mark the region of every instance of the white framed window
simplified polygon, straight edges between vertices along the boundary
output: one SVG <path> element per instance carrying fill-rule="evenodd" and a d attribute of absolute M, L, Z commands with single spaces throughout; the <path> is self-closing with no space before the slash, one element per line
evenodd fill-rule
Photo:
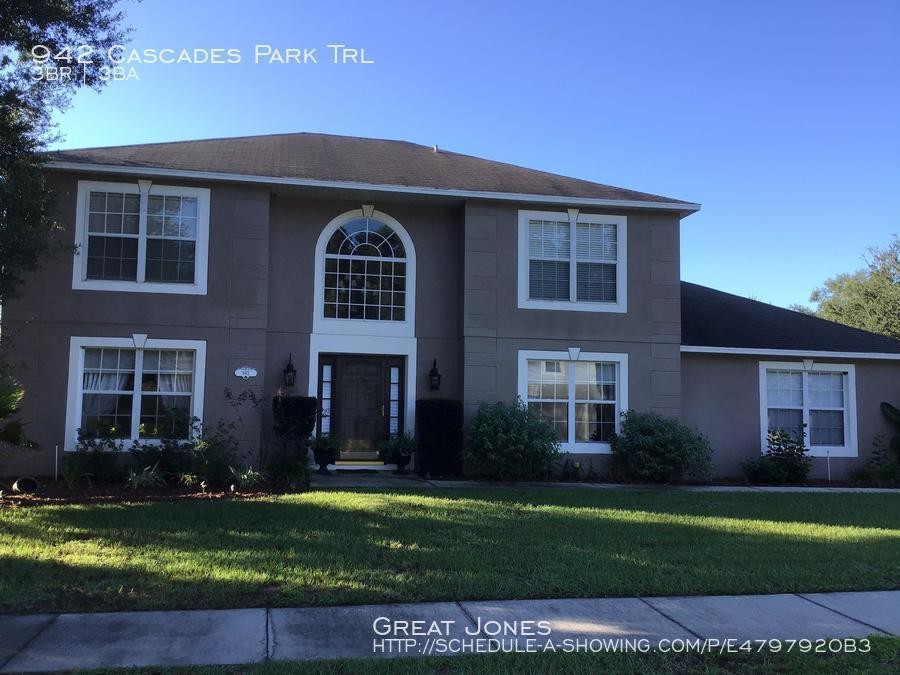
<path fill-rule="evenodd" d="M 206 295 L 207 283 L 209 224 L 209 189 L 159 185 L 143 180 L 133 183 L 79 181 L 76 206 L 75 243 L 77 248 L 73 270 L 73 289 Z"/>
<path fill-rule="evenodd" d="M 415 252 L 411 238 L 403 226 L 394 218 L 371 207 L 365 207 L 338 215 L 324 228 L 317 242 L 314 274 L 313 333 L 407 337 L 414 337 L 416 275 Z"/>
<path fill-rule="evenodd" d="M 524 309 L 542 309 L 601 312 L 627 312 L 627 217 L 580 213 L 576 208 L 566 212 L 518 211 L 518 307 Z"/>
<path fill-rule="evenodd" d="M 761 446 L 764 453 L 767 447 L 767 433 L 772 430 L 782 430 L 796 435 L 806 431 L 806 444 L 811 456 L 858 457 L 856 425 L 855 367 L 851 364 L 814 363 L 811 359 L 804 362 L 759 362 L 759 373 Z"/>
<path fill-rule="evenodd" d="M 621 353 L 588 353 L 574 348 L 564 352 L 520 350 L 518 354 L 518 393 L 525 403 L 554 424 L 563 451 L 573 453 L 610 453 L 610 436 L 619 430 L 621 412 L 628 410 L 628 355 Z"/>
<path fill-rule="evenodd" d="M 70 345 L 65 450 L 73 450 L 80 432 L 91 437 L 121 439 L 128 448 L 132 440 L 152 441 L 164 438 L 189 438 L 191 434 L 191 419 L 202 418 L 206 341 L 148 339 L 143 334 L 125 338 L 71 337 Z"/>

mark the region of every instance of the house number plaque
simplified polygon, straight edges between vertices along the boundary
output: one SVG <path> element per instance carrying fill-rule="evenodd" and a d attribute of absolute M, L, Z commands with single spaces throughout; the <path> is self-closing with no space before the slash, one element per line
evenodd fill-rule
<path fill-rule="evenodd" d="M 234 372 L 235 376 L 244 380 L 248 380 L 256 377 L 258 373 L 256 369 L 248 366 L 238 367 Z"/>

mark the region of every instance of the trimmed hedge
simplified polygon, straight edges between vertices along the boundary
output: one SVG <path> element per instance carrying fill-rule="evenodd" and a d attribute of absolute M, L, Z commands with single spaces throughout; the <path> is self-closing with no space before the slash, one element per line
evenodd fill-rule
<path fill-rule="evenodd" d="M 469 427 L 465 452 L 466 472 L 494 480 L 535 480 L 548 479 L 559 456 L 559 446 L 555 426 L 518 397 L 513 405 L 508 405 L 501 402 L 491 404 L 482 401 Z"/>
<path fill-rule="evenodd" d="M 276 478 L 290 482 L 305 482 L 308 477 L 308 459 L 309 439 L 315 428 L 319 400 L 315 397 L 297 396 L 275 396 L 272 401 L 272 407 L 274 419 L 275 446 L 269 458 L 267 468 Z"/>
<path fill-rule="evenodd" d="M 281 439 L 295 441 L 301 441 L 309 437 L 314 430 L 318 408 L 318 401 L 316 397 L 300 396 L 275 396 L 272 401 L 272 406 L 275 423 L 275 435 Z"/>
<path fill-rule="evenodd" d="M 449 399 L 419 399 L 416 403 L 416 427 L 417 449 L 415 468 L 418 473 L 437 476 L 450 475 L 460 475 L 462 471 L 462 437 L 463 415 L 461 401 Z"/>
<path fill-rule="evenodd" d="M 610 476 L 615 480 L 658 483 L 677 483 L 685 480 L 702 482 L 710 478 L 712 449 L 705 436 L 681 423 L 678 419 L 651 412 L 639 412 L 630 410 L 623 414 L 619 432 L 611 439 L 612 454 L 609 466 Z"/>

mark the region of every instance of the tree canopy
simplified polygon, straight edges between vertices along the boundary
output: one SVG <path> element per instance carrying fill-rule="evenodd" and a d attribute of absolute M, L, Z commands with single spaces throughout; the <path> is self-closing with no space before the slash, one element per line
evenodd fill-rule
<path fill-rule="evenodd" d="M 52 234 L 56 227 L 54 198 L 50 185 L 42 169 L 42 152 L 54 138 L 53 112 L 66 107 L 75 91 L 82 87 L 101 88 L 105 82 L 105 70 L 113 65 L 108 48 L 123 41 L 129 31 L 122 27 L 123 13 L 117 10 L 115 0 L 4 0 L 0 20 L 0 305 L 16 294 L 26 273 L 37 268 L 41 259 L 54 249 Z M 47 77 L 47 67 L 68 66 L 73 69 L 72 77 Z"/>
<path fill-rule="evenodd" d="M 817 305 L 815 313 L 819 317 L 862 329 L 900 339 L 900 239 L 895 235 L 885 248 L 871 247 L 865 257 L 866 267 L 853 273 L 840 274 L 825 281 L 823 286 L 813 291 L 809 300 Z"/>

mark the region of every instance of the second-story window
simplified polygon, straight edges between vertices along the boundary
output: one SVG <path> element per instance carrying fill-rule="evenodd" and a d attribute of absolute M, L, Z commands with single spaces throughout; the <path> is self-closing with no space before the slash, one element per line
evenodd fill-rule
<path fill-rule="evenodd" d="M 325 254 L 324 313 L 325 318 L 337 318 L 386 321 L 404 321 L 406 317 L 406 287 L 407 261 L 404 246 L 396 232 L 388 225 L 373 218 L 359 218 L 340 226 L 327 242 Z"/>
<path fill-rule="evenodd" d="M 566 213 L 526 211 L 519 212 L 519 308 L 554 309 L 585 311 L 613 311 L 624 312 L 626 307 L 626 218 L 621 216 L 605 216 L 594 214 L 580 214 L 574 208 Z"/>
<path fill-rule="evenodd" d="M 78 249 L 73 275 L 73 288 L 82 289 L 174 293 L 206 294 L 206 258 L 209 222 L 209 189 L 154 185 L 147 181 L 136 183 L 107 183 L 80 181 L 76 219 L 76 242 Z"/>

